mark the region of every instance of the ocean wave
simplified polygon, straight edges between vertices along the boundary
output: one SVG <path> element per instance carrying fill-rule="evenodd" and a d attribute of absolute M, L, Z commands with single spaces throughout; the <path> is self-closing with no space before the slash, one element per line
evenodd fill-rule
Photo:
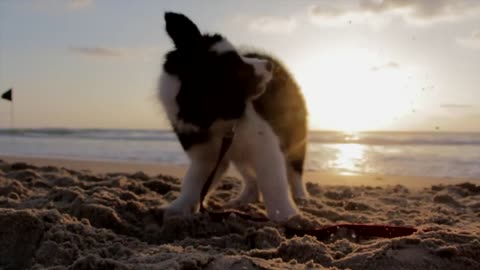
<path fill-rule="evenodd" d="M 309 142 L 318 143 L 331 144 L 342 143 L 372 145 L 480 145 L 480 133 L 457 133 L 423 132 L 412 133 L 396 132 L 376 132 L 378 133 L 367 132 L 354 134 L 350 134 L 333 132 L 311 132 L 309 138 Z"/>
<path fill-rule="evenodd" d="M 133 130 L 111 129 L 73 129 L 51 128 L 45 129 L 16 129 L 12 130 L 4 129 L 0 129 L 0 136 L 40 137 L 49 138 L 70 138 L 79 139 L 102 140 L 125 140 L 148 141 L 153 141 L 157 140 L 164 141 L 169 141 L 176 140 L 175 134 L 167 130 Z"/>
<path fill-rule="evenodd" d="M 353 144 L 376 145 L 476 145 L 480 145 L 480 133 L 464 133 L 430 132 L 363 132 L 351 134 L 341 132 L 325 131 L 311 131 L 308 138 L 310 143 L 333 144 Z M 173 141 L 177 139 L 174 133 L 169 130 L 140 130 L 118 129 L 77 129 L 55 128 L 44 128 L 42 129 L 0 129 L 0 136 L 42 137 L 47 138 L 68 138 L 98 140 L 115 140 L 138 141 Z"/>

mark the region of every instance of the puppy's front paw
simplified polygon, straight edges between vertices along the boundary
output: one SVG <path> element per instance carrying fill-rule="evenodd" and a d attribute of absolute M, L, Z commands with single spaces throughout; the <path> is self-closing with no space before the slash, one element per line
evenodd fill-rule
<path fill-rule="evenodd" d="M 171 217 L 187 217 L 193 215 L 197 210 L 197 205 L 184 202 L 180 200 L 174 200 L 170 205 L 163 207 L 162 206 L 163 212 L 163 220 L 167 219 Z"/>
<path fill-rule="evenodd" d="M 306 197 L 295 197 L 293 198 L 295 202 L 297 205 L 298 206 L 303 206 L 307 205 L 309 201 L 309 197 L 308 196 Z"/>
<path fill-rule="evenodd" d="M 279 208 L 272 210 L 274 211 L 268 211 L 267 209 L 267 214 L 271 220 L 276 222 L 283 223 L 287 221 L 291 218 L 297 215 L 299 215 L 299 213 L 297 209 L 293 207 L 286 207 L 283 209 L 279 209 Z"/>
<path fill-rule="evenodd" d="M 308 200 L 309 196 L 309 195 L 307 191 L 303 185 L 302 187 L 298 187 L 293 189 L 292 195 L 295 201 L 299 201 Z"/>
<path fill-rule="evenodd" d="M 226 203 L 225 203 L 224 207 L 229 208 L 236 208 L 246 206 L 251 203 L 254 203 L 259 201 L 258 194 L 250 193 L 242 193 L 237 197 Z"/>

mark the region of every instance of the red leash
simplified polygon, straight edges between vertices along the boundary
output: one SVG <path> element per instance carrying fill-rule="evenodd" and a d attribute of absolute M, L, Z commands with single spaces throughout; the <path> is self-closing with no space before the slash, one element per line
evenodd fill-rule
<path fill-rule="evenodd" d="M 222 140 L 222 142 L 218 160 L 214 168 L 210 174 L 202 188 L 200 198 L 200 212 L 205 212 L 206 210 L 205 205 L 204 207 L 203 202 L 213 181 L 215 175 L 226 153 L 231 145 L 232 144 L 235 133 L 235 129 L 236 125 L 234 123 L 232 127 L 226 134 L 225 134 Z"/>
<path fill-rule="evenodd" d="M 348 230 L 350 234 L 355 236 L 353 237 L 368 238 L 372 238 L 376 237 L 385 238 L 393 238 L 407 236 L 415 233 L 417 229 L 409 227 L 382 225 L 360 224 L 355 224 L 343 223 L 341 224 L 332 225 L 314 229 L 307 229 L 295 228 L 285 225 L 284 227 L 286 236 L 288 237 L 310 235 L 315 237 L 319 240 L 327 240 L 336 234 L 340 230 Z M 264 216 L 252 216 L 239 210 L 231 209 L 232 210 L 220 211 L 213 211 L 205 210 L 205 211 L 213 221 L 219 222 L 224 220 L 233 214 L 234 214 L 244 219 L 257 222 L 269 222 L 268 218 Z"/>
<path fill-rule="evenodd" d="M 293 228 L 289 226 L 284 226 L 286 237 L 310 235 L 314 236 L 319 240 L 326 240 L 337 233 L 340 229 L 345 229 L 352 233 L 356 237 L 370 237 L 393 238 L 411 235 L 417 231 L 417 229 L 408 227 L 381 225 L 353 224 L 344 223 L 342 224 L 333 225 L 315 229 L 309 229 Z M 201 214 L 206 212 L 213 221 L 222 221 L 227 218 L 232 214 L 234 214 L 244 219 L 259 222 L 266 222 L 270 220 L 264 216 L 255 217 L 239 210 L 232 209 L 225 211 L 213 211 L 207 210 L 203 203 L 206 195 L 211 185 L 216 172 L 229 148 L 233 141 L 235 128 L 235 124 L 230 131 L 223 137 L 219 157 L 215 166 L 208 178 L 201 191 L 200 210 Z"/>
<path fill-rule="evenodd" d="M 342 229 L 346 229 L 352 232 L 356 237 L 371 238 L 375 237 L 388 238 L 393 238 L 407 236 L 415 233 L 417 229 L 408 227 L 381 225 L 353 224 L 338 224 L 311 230 L 300 229 L 285 227 L 285 235 L 290 236 L 298 235 L 296 236 L 310 235 L 315 236 L 319 240 L 328 240 L 331 236 L 336 234 L 338 230 Z"/>

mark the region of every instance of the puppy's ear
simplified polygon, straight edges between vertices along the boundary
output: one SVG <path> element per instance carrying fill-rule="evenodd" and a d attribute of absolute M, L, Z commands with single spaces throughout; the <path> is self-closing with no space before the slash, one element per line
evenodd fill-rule
<path fill-rule="evenodd" d="M 164 16 L 166 24 L 166 31 L 173 41 L 177 49 L 186 49 L 193 46 L 197 45 L 201 38 L 201 33 L 195 24 L 188 18 L 185 15 L 171 12 L 166 12 Z"/>

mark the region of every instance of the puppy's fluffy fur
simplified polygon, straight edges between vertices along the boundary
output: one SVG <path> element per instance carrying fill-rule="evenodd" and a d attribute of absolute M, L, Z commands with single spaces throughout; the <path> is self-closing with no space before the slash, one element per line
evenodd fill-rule
<path fill-rule="evenodd" d="M 244 187 L 239 196 L 229 203 L 231 207 L 257 201 L 261 193 L 269 218 L 275 221 L 285 221 L 298 212 L 292 197 L 300 199 L 306 198 L 307 194 L 302 180 L 302 176 L 306 147 L 307 113 L 304 100 L 297 84 L 289 73 L 279 61 L 263 53 L 241 53 L 225 38 L 218 34 L 202 34 L 194 23 L 183 14 L 165 12 L 166 30 L 176 47 L 166 54 L 159 86 L 159 95 L 169 120 L 182 146 L 190 158 L 191 164 L 183 180 L 180 196 L 166 208 L 166 215 L 189 215 L 198 210 L 201 189 L 218 158 L 222 137 L 235 123 L 236 131 L 234 141 L 218 170 L 213 183 L 217 183 L 230 164 L 234 164 L 243 177 Z"/>

